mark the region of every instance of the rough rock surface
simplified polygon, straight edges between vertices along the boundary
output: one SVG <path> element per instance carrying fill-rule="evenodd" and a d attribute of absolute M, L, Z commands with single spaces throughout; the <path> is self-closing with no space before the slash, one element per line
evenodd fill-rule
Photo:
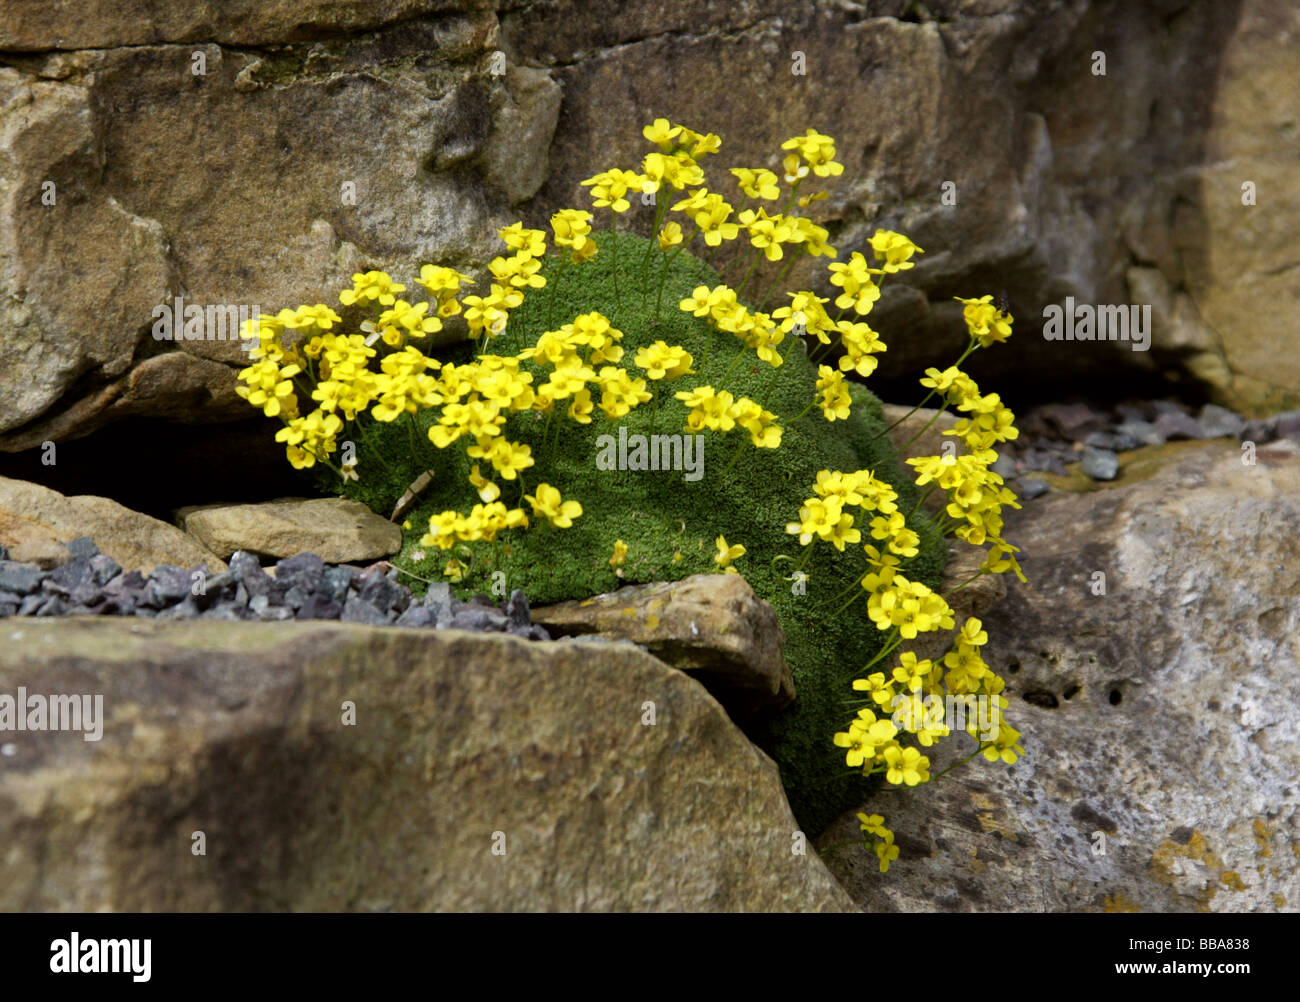
<path fill-rule="evenodd" d="M 85 536 L 91 537 L 102 551 L 128 571 L 151 572 L 156 566 L 166 564 L 190 567 L 206 563 L 210 571 L 224 570 L 225 563 L 196 540 L 174 526 L 132 510 L 106 498 L 90 496 L 66 496 L 42 486 L 0 476 L 0 545 L 8 548 L 11 560 L 35 563 L 46 569 L 69 559 L 62 542 Z"/>
<path fill-rule="evenodd" d="M 130 414 L 186 421 L 226 420 L 249 410 L 229 392 L 240 348 L 226 341 L 154 341 L 151 310 L 182 293 L 192 305 L 286 306 L 331 297 L 354 270 L 382 266 L 404 275 L 429 259 L 477 271 L 498 247 L 493 232 L 520 215 L 536 226 L 562 205 L 585 204 L 578 181 L 605 165 L 632 165 L 646 150 L 639 131 L 650 113 L 721 133 L 727 163 L 768 163 L 783 139 L 812 125 L 839 138 L 844 177 L 810 212 L 847 251 L 880 226 L 908 231 L 926 251 L 915 270 L 894 280 L 872 319 L 890 344 L 879 378 L 913 380 L 919 366 L 954 358 L 964 334 L 953 295 L 1007 289 L 1022 335 L 1019 351 L 991 353 L 978 364 L 1065 385 L 1117 371 L 1181 370 L 1241 407 L 1273 406 L 1300 396 L 1300 369 L 1272 347 L 1293 334 L 1295 195 L 1283 180 L 1296 170 L 1297 17 L 1285 0 L 1197 4 L 1002 0 L 791 4 L 778 0 L 494 4 L 435 0 L 197 5 L 157 0 L 146 19 L 114 6 L 10 2 L 0 36 L 0 286 L 0 449 L 19 450 L 80 435 Z M 1151 303 L 1155 344 L 1144 354 L 1113 343 L 1048 343 L 1036 335 L 1042 308 L 1072 295 L 1079 303 Z M 1257 185 L 1257 205 L 1241 204 L 1245 181 Z M 1107 54 L 1106 76 L 1093 75 L 1093 52 Z M 955 184 L 955 205 L 941 199 L 944 180 Z"/>
<path fill-rule="evenodd" d="M 975 760 L 931 786 L 880 793 L 868 806 L 895 829 L 902 854 L 885 876 L 856 845 L 828 854 L 828 864 L 863 907 L 876 910 L 1274 911 L 1300 909 L 1300 646 L 1300 577 L 1293 555 L 1300 536 L 1300 446 L 1284 441 L 1258 447 L 1255 465 L 1243 465 L 1243 450 L 1223 441 L 1167 447 L 1162 462 L 1144 473 L 1081 493 L 1054 493 L 1009 516 L 1006 537 L 1022 547 L 1028 586 L 1012 582 L 1006 599 L 982 616 L 990 636 L 985 659 L 1007 679 L 1012 724 L 1023 732 L 1024 755 L 1013 767 Z M 818 839 L 822 847 L 857 836 L 857 818 L 849 812 Z M 963 754 L 949 749 L 936 768 Z"/>
<path fill-rule="evenodd" d="M 4 733 L 0 756 L 0 907 L 6 910 L 141 911 L 845 911 L 854 907 L 814 852 L 791 853 L 799 838 L 773 763 L 750 744 L 701 685 L 630 644 L 529 643 L 505 636 L 403 631 L 334 624 L 137 623 L 91 620 L 10 622 L 0 629 L 0 694 L 103 694 L 103 740 L 87 741 L 75 731 Z"/>
<path fill-rule="evenodd" d="M 796 697 L 790 669 L 784 658 L 785 638 L 773 608 L 756 595 L 740 574 L 695 575 L 680 581 L 624 587 L 612 593 L 535 609 L 532 618 L 555 636 L 597 635 L 636 642 L 672 666 L 691 673 L 731 710 L 743 716 L 780 710 Z"/>
<path fill-rule="evenodd" d="M 267 557 L 281 558 L 311 551 L 331 563 L 363 561 L 389 556 L 398 551 L 402 542 L 401 529 L 360 503 L 339 498 L 312 499 L 289 498 L 260 504 L 208 505 L 183 508 L 176 513 L 181 528 L 224 559 L 241 550 Z"/>

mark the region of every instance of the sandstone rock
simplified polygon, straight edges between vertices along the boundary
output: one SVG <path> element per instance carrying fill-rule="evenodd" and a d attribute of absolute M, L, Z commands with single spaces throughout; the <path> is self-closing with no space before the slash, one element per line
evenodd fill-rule
<path fill-rule="evenodd" d="M 1187 199 L 1174 217 L 1173 239 L 1180 253 L 1175 282 L 1185 287 L 1200 317 L 1217 334 L 1231 382 L 1215 394 L 1221 404 L 1258 413 L 1300 405 L 1300 356 L 1278 347 L 1296 343 L 1295 317 L 1300 307 L 1300 283 L 1296 283 L 1295 221 L 1300 214 L 1300 193 L 1291 181 L 1300 167 L 1300 136 L 1295 127 L 1295 110 L 1300 101 L 1300 67 L 1293 55 L 1300 42 L 1300 22 L 1288 0 L 1249 0 L 1240 5 L 1235 30 L 1223 40 L 1212 109 L 1204 136 L 1204 165 L 1188 173 L 1179 186 Z"/>
<path fill-rule="evenodd" d="M 1243 465 L 1239 449 L 1217 441 L 1173 448 L 1147 477 L 1081 494 L 1056 493 L 1009 515 L 1005 537 L 1021 546 L 1028 585 L 1011 584 L 1007 598 L 983 616 L 990 638 L 985 659 L 1007 679 L 1011 724 L 1021 730 L 1026 754 L 1012 767 L 976 759 L 932 786 L 880 793 L 868 806 L 896 830 L 903 855 L 883 877 L 856 846 L 835 851 L 827 863 L 866 910 L 1084 911 L 1294 910 L 1300 900 L 1300 724 L 1297 645 L 1300 584 L 1292 559 L 1300 534 L 1300 447 L 1287 441 L 1259 447 L 1255 466 Z M 821 846 L 856 836 L 857 821 L 850 812 L 822 835 Z M 968 752 L 948 749 L 936 770 Z M 1097 571 L 1105 575 L 1105 594 L 1093 594 Z"/>
<path fill-rule="evenodd" d="M 785 638 L 772 606 L 757 597 L 741 575 L 696 575 L 681 581 L 624 587 L 610 594 L 534 609 L 532 619 L 556 636 L 598 635 L 635 642 L 671 665 L 696 677 L 734 714 L 746 722 L 755 715 L 781 709 L 794 699 L 795 692 L 790 670 L 784 658 Z"/>
<path fill-rule="evenodd" d="M 340 498 L 310 499 L 289 498 L 260 504 L 207 505 L 182 508 L 176 513 L 179 526 L 214 552 L 226 557 L 241 550 L 267 557 L 282 558 L 310 551 L 331 564 L 377 559 L 394 553 L 401 547 L 401 529 L 360 503 Z"/>
<path fill-rule="evenodd" d="M 151 5 L 149 18 L 125 16 L 117 7 L 72 7 L 35 0 L 14 0 L 6 5 L 6 20 L 0 35 L 4 49 L 16 52 L 212 41 L 235 45 L 254 45 L 360 32 L 424 14 L 458 11 L 482 5 L 471 0 L 276 0 L 239 0 L 211 5 L 197 5 L 179 0 L 165 0 Z"/>
<path fill-rule="evenodd" d="M 86 535 L 127 571 L 137 570 L 147 575 L 161 563 L 193 568 L 206 563 L 210 573 L 225 569 L 225 563 L 203 545 L 174 526 L 132 510 L 106 498 L 90 496 L 65 496 L 42 486 L 0 476 L 0 545 L 9 547 L 12 560 L 34 562 L 47 569 L 68 560 L 67 550 L 60 544 Z"/>
<path fill-rule="evenodd" d="M 932 0 L 898 12 L 822 0 L 794 9 L 778 0 L 513 5 L 499 13 L 471 0 L 211 4 L 153 3 L 150 17 L 27 0 L 7 7 L 0 49 L 11 54 L 0 74 L 0 234 L 0 284 L 0 449 L 12 451 L 77 436 L 128 415 L 228 421 L 239 346 L 223 341 L 153 342 L 150 310 L 182 293 L 194 304 L 275 307 L 331 299 L 354 270 L 381 266 L 403 276 L 430 260 L 477 272 L 498 248 L 494 230 L 520 215 L 539 226 L 559 207 L 587 204 L 578 182 L 604 166 L 632 166 L 644 153 L 645 108 L 723 135 L 726 163 L 769 164 L 783 139 L 811 125 L 837 136 L 844 176 L 808 214 L 832 228 L 845 255 L 881 226 L 908 231 L 926 251 L 913 272 L 891 278 L 871 320 L 890 345 L 875 381 L 913 388 L 920 366 L 951 362 L 966 338 L 954 295 L 1007 290 L 1018 320 L 1016 348 L 973 358 L 977 378 L 1031 377 L 1040 388 L 1163 368 L 1253 405 L 1284 400 L 1300 386 L 1291 362 L 1273 358 L 1292 311 L 1290 235 L 1299 209 L 1284 179 L 1296 167 L 1294 26 L 1282 0 L 1221 4 Z M 1081 304 L 1136 301 L 1153 287 L 1168 300 L 1152 353 L 1107 343 L 1054 343 L 1039 338 L 1041 307 L 1073 295 Z M 796 266 L 787 284 L 829 290 L 821 259 Z M 1096 78 L 1088 69 L 1093 51 L 1106 51 L 1113 76 Z M 1244 179 L 1258 185 L 1258 206 L 1239 204 Z M 650 209 L 635 205 L 625 222 L 644 231 Z M 956 205 L 941 200 L 943 182 L 956 184 Z M 57 187 L 56 205 L 40 201 L 47 180 Z M 793 53 L 804 55 L 807 73 L 791 74 Z M 204 74 L 192 73 L 196 50 L 207 60 Z M 871 93 L 872 115 L 861 114 L 861 93 Z"/>
<path fill-rule="evenodd" d="M 0 694 L 103 694 L 103 740 L 86 742 L 78 732 L 9 732 L 0 762 L 0 908 L 43 911 L 845 911 L 854 908 L 816 855 L 790 852 L 795 828 L 774 764 L 748 742 L 699 684 L 629 644 L 531 643 L 508 637 L 305 623 L 127 623 L 92 621 L 6 623 L 0 648 Z M 206 856 L 191 854 L 195 831 L 204 833 Z M 355 706 L 355 727 L 341 722 L 347 700 Z M 643 724 L 646 701 L 655 704 L 655 724 Z"/>

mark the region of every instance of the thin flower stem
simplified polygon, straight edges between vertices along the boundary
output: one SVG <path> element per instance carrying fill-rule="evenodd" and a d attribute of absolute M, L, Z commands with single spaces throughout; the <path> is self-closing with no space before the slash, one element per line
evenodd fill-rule
<path fill-rule="evenodd" d="M 918 404 L 875 436 L 875 438 L 881 437 L 906 421 L 919 410 L 938 392 L 937 388 L 932 388 Z M 951 367 L 959 366 L 971 353 L 978 346 L 973 338 L 969 345 L 959 358 L 953 363 Z"/>
<path fill-rule="evenodd" d="M 759 249 L 755 251 L 754 259 L 749 268 L 740 286 L 736 292 L 738 301 L 743 294 L 744 289 L 757 266 L 759 260 L 763 255 L 763 251 Z"/>
<path fill-rule="evenodd" d="M 787 262 L 770 285 L 756 308 L 758 312 L 761 312 L 767 301 L 788 272 L 796 259 L 796 255 L 792 253 Z"/>
<path fill-rule="evenodd" d="M 867 664 L 862 667 L 861 671 L 865 672 L 883 658 L 888 656 L 901 645 L 903 639 L 900 632 L 894 639 L 886 644 L 877 655 L 870 660 Z"/>
<path fill-rule="evenodd" d="M 946 406 L 936 411 L 933 417 L 911 438 L 896 450 L 900 454 L 906 451 L 908 447 L 928 431 L 943 414 L 946 413 Z"/>
<path fill-rule="evenodd" d="M 725 477 L 726 475 L 735 464 L 742 452 L 746 443 L 742 436 L 728 464 L 722 472 L 721 476 Z"/>
<path fill-rule="evenodd" d="M 617 247 L 618 249 L 617 230 L 617 226 L 618 212 L 612 212 L 611 235 L 611 243 L 613 260 L 614 284 L 616 299 L 616 305 L 621 313 L 621 294 L 618 281 L 619 275 Z"/>
<path fill-rule="evenodd" d="M 981 744 L 974 752 L 950 766 L 941 772 L 931 777 L 929 782 L 934 782 L 953 770 L 969 761 L 984 750 L 986 746 Z"/>
<path fill-rule="evenodd" d="M 644 274 L 648 266 L 651 253 L 655 245 L 657 235 L 667 210 L 667 200 L 659 200 L 657 194 L 656 209 L 650 239 L 643 257 L 640 270 Z"/>
<path fill-rule="evenodd" d="M 946 598 L 949 596 L 969 585 L 979 578 L 992 572 L 982 569 L 940 597 Z"/>
<path fill-rule="evenodd" d="M 655 321 L 657 326 L 659 316 L 663 289 L 670 264 L 675 258 L 680 253 L 689 245 L 700 231 L 698 223 L 689 237 L 680 244 L 670 253 L 665 255 L 664 263 L 656 296 Z"/>

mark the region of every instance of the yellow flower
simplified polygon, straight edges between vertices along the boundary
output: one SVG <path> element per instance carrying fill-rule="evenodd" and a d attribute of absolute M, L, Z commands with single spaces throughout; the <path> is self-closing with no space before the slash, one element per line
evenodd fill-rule
<path fill-rule="evenodd" d="M 992 344 L 1005 341 L 1011 334 L 1011 325 L 1014 319 L 1010 314 L 1005 314 L 996 306 L 992 304 L 992 295 L 986 295 L 977 299 L 964 299 L 960 297 L 954 297 L 964 305 L 963 315 L 971 337 L 979 343 L 981 347 L 989 348 Z"/>
<path fill-rule="evenodd" d="M 769 200 L 777 200 L 780 195 L 777 176 L 770 170 L 756 169 L 732 168 L 730 172 L 737 177 L 737 183 L 742 192 L 748 197 Z"/>
<path fill-rule="evenodd" d="M 406 290 L 404 285 L 394 283 L 390 276 L 381 271 L 369 271 L 364 273 L 355 273 L 352 277 L 354 285 L 352 289 L 344 290 L 339 294 L 339 300 L 342 305 L 349 306 L 361 301 L 377 301 L 383 305 L 393 305 L 396 294 Z"/>
<path fill-rule="evenodd" d="M 682 127 L 678 125 L 671 125 L 666 118 L 658 118 L 651 124 L 643 127 L 642 133 L 647 140 L 657 145 L 662 153 L 669 153 L 673 147 L 673 139 L 682 132 Z"/>
<path fill-rule="evenodd" d="M 886 778 L 890 783 L 897 785 L 904 783 L 910 787 L 929 780 L 929 760 L 915 748 L 905 748 L 895 745 L 884 750 L 883 757 L 887 765 Z"/>
<path fill-rule="evenodd" d="M 679 223 L 671 220 L 663 225 L 657 237 L 660 249 L 666 251 L 682 242 L 683 238 L 682 231 Z"/>
<path fill-rule="evenodd" d="M 869 241 L 877 260 L 883 262 L 881 270 L 886 273 L 894 273 L 912 268 L 916 265 L 910 259 L 914 253 L 925 253 L 905 236 L 896 232 L 877 229 Z"/>
<path fill-rule="evenodd" d="M 545 483 L 539 483 L 536 495 L 524 495 L 536 514 L 545 517 L 551 524 L 559 528 L 572 527 L 573 519 L 582 515 L 581 503 L 571 500 L 563 502 L 559 490 Z"/>
<path fill-rule="evenodd" d="M 593 257 L 597 250 L 595 242 L 590 237 L 592 214 L 584 210 L 564 209 L 552 216 L 551 223 L 556 246 L 572 250 L 572 258 L 575 263 Z"/>
<path fill-rule="evenodd" d="M 482 501 L 488 503 L 498 500 L 500 496 L 500 491 L 496 484 L 481 476 L 479 464 L 474 464 L 470 473 L 469 480 L 476 489 Z"/>
<path fill-rule="evenodd" d="M 511 250 L 523 252 L 529 257 L 542 257 L 546 252 L 545 235 L 544 231 L 524 228 L 522 222 L 517 222 L 500 230 L 498 234 Z"/>
<path fill-rule="evenodd" d="M 844 165 L 834 162 L 835 145 L 832 137 L 818 133 L 809 127 L 804 136 L 791 138 L 782 144 L 782 150 L 797 150 L 798 155 L 818 177 L 824 177 L 842 174 Z M 787 157 L 787 173 L 795 173 L 790 165 Z"/>
<path fill-rule="evenodd" d="M 614 542 L 613 549 L 613 554 L 609 561 L 610 566 L 618 568 L 624 565 L 628 549 L 627 545 L 620 538 Z"/>
<path fill-rule="evenodd" d="M 646 375 L 650 380 L 675 379 L 692 372 L 690 368 L 694 358 L 681 346 L 669 346 L 662 339 L 649 346 L 638 349 L 635 358 L 635 364 L 640 368 L 646 370 Z"/>
<path fill-rule="evenodd" d="M 843 374 L 825 365 L 819 365 L 819 377 L 816 383 L 818 394 L 817 401 L 827 421 L 846 420 L 850 415 L 851 397 Z"/>
<path fill-rule="evenodd" d="M 746 548 L 742 545 L 728 545 L 724 535 L 719 535 L 715 542 L 718 551 L 714 559 L 719 566 L 725 569 L 725 573 L 734 574 L 739 573 L 731 564 L 732 560 L 739 558 L 746 553 Z"/>

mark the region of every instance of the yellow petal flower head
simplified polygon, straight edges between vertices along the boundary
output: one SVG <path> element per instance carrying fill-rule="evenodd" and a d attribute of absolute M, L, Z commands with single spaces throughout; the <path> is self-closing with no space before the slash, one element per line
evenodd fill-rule
<path fill-rule="evenodd" d="M 356 273 L 352 275 L 353 288 L 341 291 L 339 295 L 339 302 L 347 307 L 359 302 L 372 302 L 377 301 L 382 305 L 393 305 L 395 294 L 406 291 L 405 285 L 394 283 L 390 276 L 381 271 L 370 271 L 363 273 Z"/>
<path fill-rule="evenodd" d="M 818 177 L 837 176 L 843 172 L 843 165 L 834 161 L 835 151 L 835 143 L 832 137 L 818 133 L 809 127 L 804 136 L 791 138 L 782 144 L 782 150 L 795 150 L 798 155 Z"/>
<path fill-rule="evenodd" d="M 729 545 L 723 535 L 719 535 L 715 541 L 717 552 L 714 559 L 717 564 L 724 569 L 726 573 L 733 574 L 739 573 L 731 564 L 733 560 L 743 556 L 746 552 L 746 548 L 742 545 Z"/>
<path fill-rule="evenodd" d="M 506 244 L 509 249 L 522 253 L 529 257 L 542 257 L 546 252 L 546 235 L 544 231 L 524 228 L 522 222 L 517 222 L 498 231 L 498 235 Z"/>
<path fill-rule="evenodd" d="M 564 209 L 552 216 L 551 223 L 556 246 L 571 250 L 575 262 L 588 259 L 596 254 L 596 243 L 590 238 L 592 214 L 584 210 Z"/>
<path fill-rule="evenodd" d="M 545 483 L 540 483 L 537 488 L 536 495 L 524 495 L 536 514 L 543 517 L 558 528 L 572 527 L 573 519 L 582 515 L 581 503 L 571 500 L 563 502 L 559 490 Z"/>
<path fill-rule="evenodd" d="M 498 500 L 500 496 L 500 491 L 496 484 L 481 476 L 479 464 L 473 464 L 469 478 L 470 482 L 475 488 L 483 502 L 488 503 Z"/>
<path fill-rule="evenodd" d="M 683 236 L 680 224 L 674 220 L 670 220 L 663 225 L 657 237 L 658 243 L 661 250 L 666 251 L 682 242 Z"/>
<path fill-rule="evenodd" d="M 645 138 L 656 145 L 662 153 L 670 153 L 674 145 L 673 141 L 682 131 L 682 125 L 671 125 L 666 118 L 658 118 L 651 124 L 643 127 L 642 133 Z"/>
<path fill-rule="evenodd" d="M 646 375 L 650 380 L 675 379 L 691 373 L 692 356 L 681 346 L 669 346 L 662 339 L 649 346 L 638 349 L 635 358 L 635 364 L 640 368 L 646 370 Z"/>
<path fill-rule="evenodd" d="M 915 748 L 903 748 L 898 745 L 885 749 L 883 756 L 887 765 L 886 778 L 891 784 L 914 786 L 929 779 L 929 760 Z"/>
<path fill-rule="evenodd" d="M 732 168 L 730 172 L 736 176 L 738 187 L 748 197 L 766 200 L 776 200 L 781 196 L 777 176 L 770 170 L 758 169 Z"/>
<path fill-rule="evenodd" d="M 1011 334 L 1011 325 L 1014 319 L 1010 314 L 1005 314 L 992 303 L 992 295 L 986 295 L 977 299 L 964 299 L 960 297 L 954 297 L 964 305 L 963 315 L 970 334 L 981 346 L 987 348 L 996 343 L 1004 342 Z"/>
<path fill-rule="evenodd" d="M 925 253 L 908 238 L 896 232 L 877 229 L 869 241 L 876 259 L 882 263 L 881 270 L 890 274 L 913 268 L 915 264 L 911 259 L 914 253 Z"/>

